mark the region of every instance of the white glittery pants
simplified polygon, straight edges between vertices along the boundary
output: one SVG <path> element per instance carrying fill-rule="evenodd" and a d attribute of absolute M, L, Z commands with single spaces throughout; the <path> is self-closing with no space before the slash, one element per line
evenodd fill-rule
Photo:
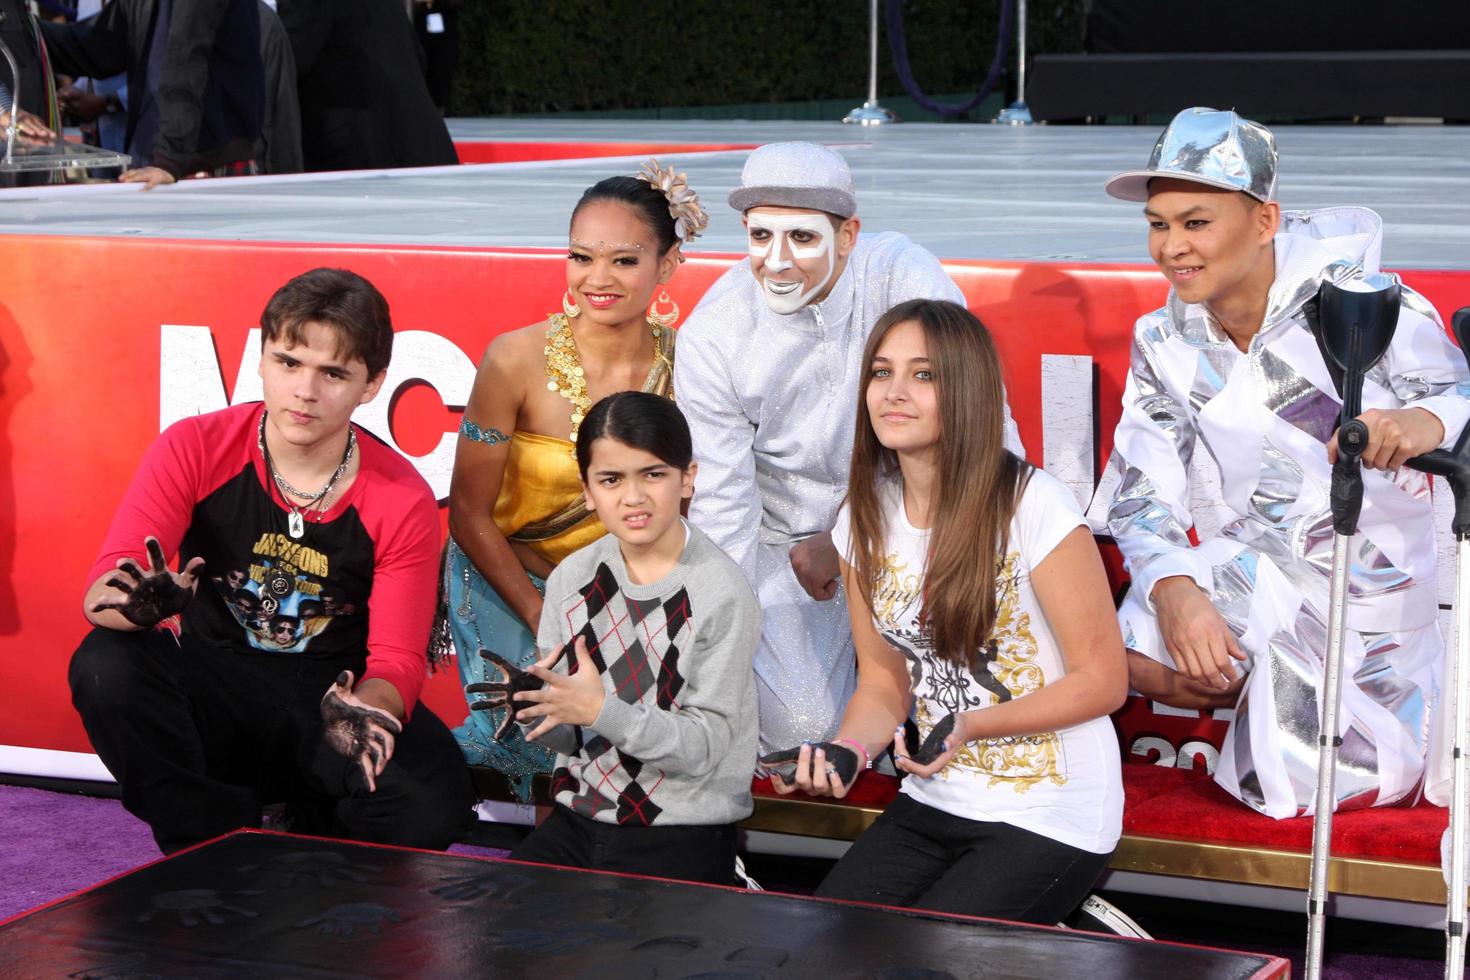
<path fill-rule="evenodd" d="M 844 591 L 824 603 L 812 599 L 798 582 L 789 560 L 790 544 L 760 544 L 756 553 L 757 595 L 763 617 L 761 641 L 753 660 L 757 683 L 761 753 L 765 753 L 833 737 L 855 686 L 855 655 Z"/>
<path fill-rule="evenodd" d="M 1317 783 L 1319 704 L 1327 632 L 1324 596 L 1309 597 L 1265 555 L 1229 539 L 1215 538 L 1203 542 L 1196 552 L 1209 559 L 1215 578 L 1210 600 L 1236 635 L 1249 673 L 1221 748 L 1214 781 L 1253 809 L 1279 819 L 1312 812 Z M 1445 645 L 1437 622 L 1421 628 L 1388 632 L 1345 631 L 1341 717 L 1342 744 L 1334 789 L 1339 810 L 1391 804 L 1418 790 L 1423 776 Z M 1155 617 L 1141 597 L 1130 592 L 1118 611 L 1126 647 L 1173 668 Z"/>

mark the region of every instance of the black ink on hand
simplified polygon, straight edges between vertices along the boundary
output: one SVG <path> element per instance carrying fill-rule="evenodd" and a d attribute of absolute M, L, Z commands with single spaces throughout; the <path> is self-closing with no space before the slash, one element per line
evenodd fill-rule
<path fill-rule="evenodd" d="M 953 733 L 956 722 L 956 713 L 950 712 L 932 728 L 921 744 L 914 750 L 910 745 L 909 760 L 920 767 L 929 765 L 939 758 L 946 750 L 945 742 Z"/>
<path fill-rule="evenodd" d="M 490 650 L 480 649 L 479 656 L 486 660 L 504 676 L 504 681 L 484 682 L 467 685 L 465 689 L 467 695 L 484 695 L 469 702 L 469 709 L 478 711 L 505 708 L 505 714 L 496 726 L 493 737 L 498 741 L 503 741 L 515 719 L 515 695 L 525 692 L 541 690 L 545 685 L 542 680 L 512 664 Z"/>
<path fill-rule="evenodd" d="M 833 769 L 843 786 L 850 786 L 856 777 L 859 767 L 858 755 L 851 749 L 840 744 L 830 742 L 812 743 L 812 751 L 823 750 L 827 762 Z M 760 764 L 780 777 L 787 785 L 794 785 L 796 781 L 798 758 L 801 746 L 766 754 L 759 759 Z"/>
<path fill-rule="evenodd" d="M 381 709 L 364 704 L 352 692 L 353 675 L 348 671 L 343 671 L 321 701 L 321 713 L 324 723 L 324 738 L 333 750 L 359 763 L 370 791 L 376 789 L 376 775 L 392 753 L 393 745 L 392 738 L 402 733 L 402 725 L 393 715 Z"/>
<path fill-rule="evenodd" d="M 193 589 L 180 583 L 167 566 L 161 546 L 155 537 L 145 539 L 150 565 L 146 574 L 134 560 L 126 559 L 119 568 L 135 581 L 130 582 L 120 574 L 106 580 L 106 586 L 116 589 L 127 597 L 122 601 L 104 601 L 96 603 L 91 610 L 96 614 L 114 608 L 130 622 L 142 628 L 152 628 L 164 619 L 183 611 L 194 595 Z M 181 576 L 192 584 L 203 562 L 197 562 Z"/>

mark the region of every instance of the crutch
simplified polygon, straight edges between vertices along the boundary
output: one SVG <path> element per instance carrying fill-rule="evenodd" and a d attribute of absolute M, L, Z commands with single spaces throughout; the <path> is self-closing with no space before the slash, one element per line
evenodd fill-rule
<path fill-rule="evenodd" d="M 1470 725 L 1470 565 L 1466 565 L 1470 554 L 1470 425 L 1462 431 L 1452 451 L 1438 450 L 1409 460 L 1406 465 L 1423 472 L 1444 477 L 1451 488 L 1455 507 L 1452 528 L 1456 541 L 1455 622 L 1453 653 L 1445 688 L 1454 691 L 1452 726 L 1451 800 L 1449 806 L 1450 849 L 1446 909 L 1446 980 L 1461 980 L 1465 964 L 1467 895 L 1467 801 L 1467 729 Z M 1453 332 L 1464 354 L 1470 354 L 1470 306 L 1457 310 L 1452 319 Z"/>
<path fill-rule="evenodd" d="M 1396 327 L 1402 290 L 1397 275 L 1376 273 L 1360 281 L 1369 291 L 1350 291 L 1327 282 L 1317 294 L 1316 338 L 1329 367 L 1340 369 L 1342 405 L 1337 438 L 1338 456 L 1333 468 L 1330 494 L 1334 533 L 1328 636 L 1320 701 L 1319 757 L 1308 902 L 1308 941 L 1304 973 L 1309 980 L 1320 980 L 1325 930 L 1328 861 L 1330 853 L 1337 753 L 1340 746 L 1339 718 L 1348 580 L 1351 562 L 1350 546 L 1357 529 L 1363 494 L 1360 458 L 1368 443 L 1369 431 L 1360 419 L 1363 376 L 1386 353 Z"/>

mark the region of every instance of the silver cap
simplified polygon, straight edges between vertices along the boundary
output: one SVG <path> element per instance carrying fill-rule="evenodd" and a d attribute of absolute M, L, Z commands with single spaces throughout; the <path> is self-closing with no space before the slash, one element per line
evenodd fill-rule
<path fill-rule="evenodd" d="M 1116 174 L 1105 183 L 1105 190 L 1112 197 L 1130 201 L 1147 201 L 1148 182 L 1155 177 L 1167 177 L 1245 193 L 1263 202 L 1274 199 L 1278 157 L 1273 135 L 1262 125 L 1242 118 L 1233 111 L 1196 107 L 1181 111 L 1158 138 L 1146 169 Z"/>
<path fill-rule="evenodd" d="M 742 169 L 741 184 L 728 195 L 731 207 L 740 212 L 761 206 L 780 206 L 824 211 L 844 219 L 852 217 L 856 210 L 856 200 L 851 171 L 841 155 L 825 146 L 804 142 L 785 142 L 762 145 L 752 152 Z"/>

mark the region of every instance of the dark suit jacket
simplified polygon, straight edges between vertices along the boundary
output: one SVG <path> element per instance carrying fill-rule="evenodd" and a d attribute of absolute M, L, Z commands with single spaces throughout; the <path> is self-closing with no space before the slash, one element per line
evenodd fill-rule
<path fill-rule="evenodd" d="M 134 161 L 135 165 L 153 164 L 177 176 L 251 159 L 262 128 L 264 85 L 260 46 L 260 19 L 256 0 L 173 0 L 166 50 L 157 82 L 158 130 L 150 161 Z M 149 85 L 146 76 L 157 8 L 155 0 L 115 0 L 94 17 L 75 24 L 41 24 L 54 70 L 64 74 L 103 78 L 125 71 L 128 75 L 130 144 L 137 119 L 136 111 Z"/>
<path fill-rule="evenodd" d="M 300 172 L 303 168 L 301 123 L 294 56 L 284 28 L 275 12 L 261 0 L 257 0 L 261 21 L 261 54 L 264 66 L 266 90 L 262 143 L 256 155 L 264 173 L 272 174 Z"/>
<path fill-rule="evenodd" d="M 447 165 L 459 162 L 446 128 L 428 93 L 414 31 L 402 0 L 278 0 L 278 13 L 290 37 L 297 65 L 305 164 L 307 171 Z"/>

